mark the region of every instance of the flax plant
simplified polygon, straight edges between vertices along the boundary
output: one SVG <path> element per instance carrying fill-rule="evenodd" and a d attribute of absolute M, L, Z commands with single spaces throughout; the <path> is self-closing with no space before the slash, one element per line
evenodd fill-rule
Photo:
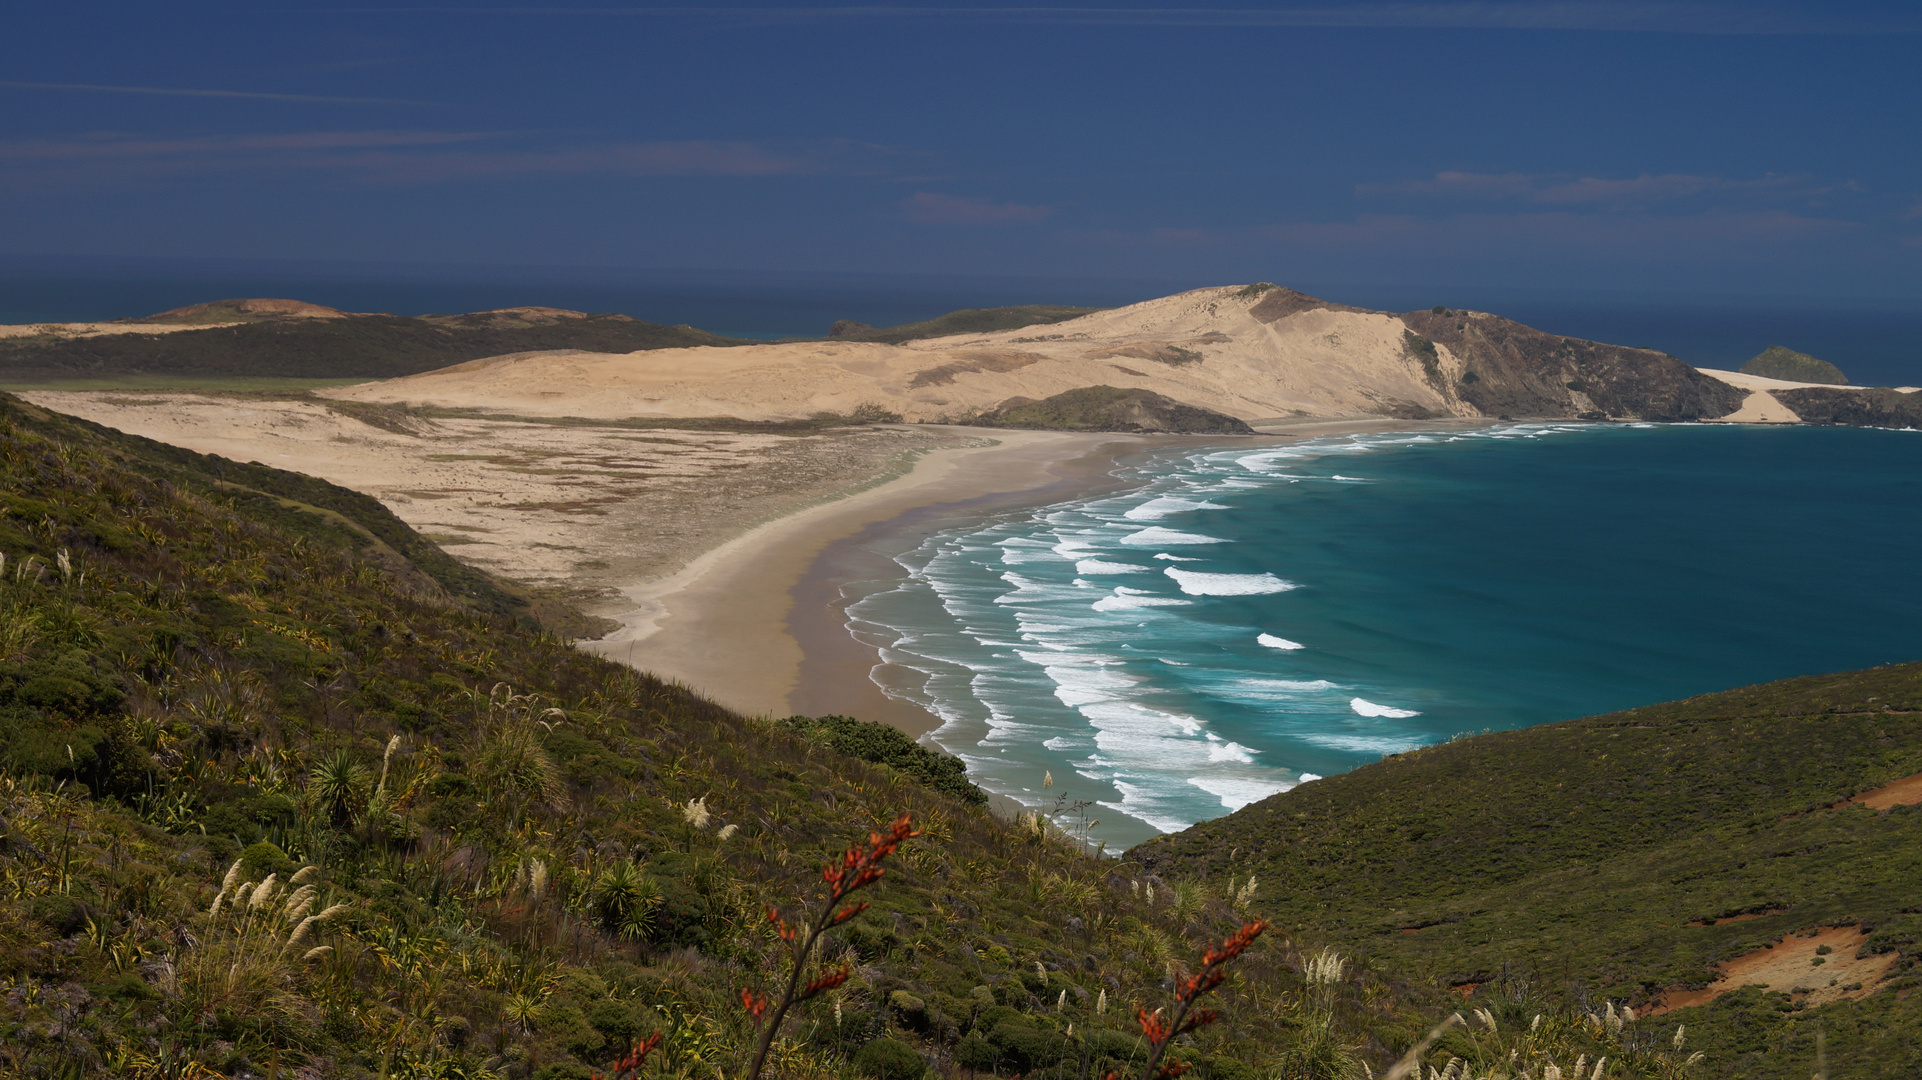
<path fill-rule="evenodd" d="M 880 865 L 902 842 L 920 834 L 913 829 L 910 815 L 901 814 L 886 834 L 870 833 L 867 844 L 850 846 L 839 861 L 825 864 L 821 876 L 827 887 L 817 898 L 817 906 L 800 926 L 792 925 L 770 906 L 766 916 L 789 951 L 789 970 L 785 987 L 776 1001 L 745 987 L 740 990 L 741 1004 L 761 1032 L 746 1080 L 758 1080 L 771 1047 L 790 1008 L 843 984 L 851 976 L 852 968 L 845 962 L 804 984 L 802 980 L 819 939 L 829 929 L 844 924 L 869 907 L 868 901 L 842 903 L 848 896 L 879 881 L 886 872 Z"/>

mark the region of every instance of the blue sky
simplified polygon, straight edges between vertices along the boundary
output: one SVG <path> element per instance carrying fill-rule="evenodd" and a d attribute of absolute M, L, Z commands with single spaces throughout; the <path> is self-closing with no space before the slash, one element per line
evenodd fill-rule
<path fill-rule="evenodd" d="M 77 3 L 14 8 L 0 42 L 0 256 L 259 259 L 1135 278 L 1203 283 L 1261 279 L 1393 286 L 1448 282 L 1544 290 L 1915 299 L 1922 293 L 1922 14 L 1916 4 L 1714 4 L 1598 0 L 1184 5 L 598 5 L 444 6 Z"/>

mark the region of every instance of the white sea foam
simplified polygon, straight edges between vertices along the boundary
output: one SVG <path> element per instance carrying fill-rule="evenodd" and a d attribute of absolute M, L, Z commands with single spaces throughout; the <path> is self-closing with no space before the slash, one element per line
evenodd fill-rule
<path fill-rule="evenodd" d="M 1120 539 L 1121 543 L 1133 546 L 1163 546 L 1214 544 L 1228 542 L 1220 538 L 1193 533 L 1182 532 L 1158 526 L 1151 526 Z"/>
<path fill-rule="evenodd" d="M 1331 749 L 1361 753 L 1388 754 L 1406 752 L 1424 744 L 1416 738 L 1385 736 L 1364 736 L 1318 733 L 1311 733 L 1298 736 L 1303 742 Z"/>
<path fill-rule="evenodd" d="M 1206 501 L 1197 502 L 1176 497 L 1165 496 L 1152 499 L 1125 512 L 1122 517 L 1133 520 L 1153 520 L 1172 514 L 1208 509 L 1228 509 L 1227 507 Z"/>
<path fill-rule="evenodd" d="M 1300 701 L 1317 693 L 1339 688 L 1338 684 L 1325 680 L 1293 680 L 1244 677 L 1227 680 L 1221 687 L 1221 692 L 1231 699 L 1258 704 L 1269 704 Z"/>
<path fill-rule="evenodd" d="M 1168 567 L 1163 572 L 1177 582 L 1183 592 L 1189 595 L 1209 596 L 1263 595 L 1288 591 L 1297 588 L 1296 584 L 1281 579 L 1270 573 L 1256 574 L 1227 574 L 1195 572 Z"/>
<path fill-rule="evenodd" d="M 1223 806 L 1230 811 L 1234 811 L 1278 793 L 1289 790 L 1294 786 L 1283 780 L 1268 778 L 1220 776 L 1190 777 L 1188 783 L 1219 798 Z"/>
<path fill-rule="evenodd" d="M 1257 752 L 1232 741 L 1225 742 L 1215 739 L 1209 747 L 1209 762 L 1222 762 L 1227 761 L 1252 764 L 1254 760 L 1252 755 Z"/>
<path fill-rule="evenodd" d="M 1076 573 L 1084 575 L 1123 574 L 1147 572 L 1149 568 L 1134 564 L 1127 564 L 1094 559 L 1082 559 L 1076 563 Z"/>
<path fill-rule="evenodd" d="M 1154 607 L 1188 606 L 1193 602 L 1176 598 L 1154 596 L 1135 590 L 1117 588 L 1112 595 L 1105 597 L 1091 605 L 1093 610 L 1104 612 Z"/>
<path fill-rule="evenodd" d="M 1157 560 L 1176 561 L 1204 561 L 1198 558 L 1178 556 L 1166 553 L 1158 553 L 1152 557 Z"/>
<path fill-rule="evenodd" d="M 1298 783 L 1307 783 L 1318 780 L 1323 779 L 1323 776 L 1309 772 L 1302 772 L 1299 777 Z"/>
<path fill-rule="evenodd" d="M 1257 640 L 1258 644 L 1272 648 L 1284 650 L 1299 650 L 1305 648 L 1303 644 L 1263 632 L 1259 634 Z"/>
<path fill-rule="evenodd" d="M 1401 709 L 1374 703 L 1355 696 L 1349 703 L 1352 710 L 1358 715 L 1375 718 L 1411 718 L 1422 714 L 1418 711 Z"/>

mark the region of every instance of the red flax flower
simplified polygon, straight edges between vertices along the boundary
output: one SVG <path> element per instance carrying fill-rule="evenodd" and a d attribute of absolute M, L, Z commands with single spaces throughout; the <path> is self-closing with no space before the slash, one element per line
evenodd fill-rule
<path fill-rule="evenodd" d="M 594 1080 L 626 1080 L 630 1077 L 638 1076 L 648 1056 L 660 1045 L 662 1038 L 660 1033 L 656 1032 L 632 1046 L 628 1052 L 613 1065 L 611 1073 L 604 1074 L 598 1071 L 592 1074 Z"/>
<path fill-rule="evenodd" d="M 1162 1008 L 1152 1012 L 1137 1008 L 1137 1021 L 1151 1048 L 1141 1080 L 1172 1080 L 1188 1070 L 1188 1064 L 1170 1059 L 1164 1063 L 1163 1058 L 1169 1044 L 1174 1038 L 1205 1026 L 1219 1018 L 1219 1012 L 1207 1009 L 1194 1010 L 1195 1002 L 1203 995 L 1219 987 L 1226 979 L 1224 967 L 1243 953 L 1267 927 L 1266 921 L 1258 920 L 1245 924 L 1236 932 L 1205 952 L 1199 971 L 1177 983 L 1176 1003 L 1172 1017 L 1164 1018 Z M 1111 1074 L 1103 1080 L 1115 1080 Z"/>
<path fill-rule="evenodd" d="M 825 972 L 803 985 L 802 978 L 809 958 L 822 933 L 855 917 L 868 908 L 868 902 L 842 903 L 852 893 L 875 883 L 886 873 L 879 863 L 894 853 L 901 843 L 922 833 L 912 828 L 909 814 L 902 814 L 885 834 L 871 831 L 867 843 L 850 846 L 840 860 L 827 862 L 821 873 L 827 890 L 821 895 L 819 910 L 812 912 L 804 925 L 798 927 L 787 922 L 776 909 L 770 908 L 767 917 L 791 952 L 790 972 L 785 990 L 770 1011 L 768 998 L 744 988 L 741 992 L 743 1007 L 762 1030 L 753 1063 L 744 1080 L 757 1080 L 774 1038 L 791 1007 L 845 983 L 852 974 L 845 966 Z"/>

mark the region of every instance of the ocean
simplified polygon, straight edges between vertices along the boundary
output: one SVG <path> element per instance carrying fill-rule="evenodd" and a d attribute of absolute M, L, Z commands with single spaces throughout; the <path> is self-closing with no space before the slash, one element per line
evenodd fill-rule
<path fill-rule="evenodd" d="M 1633 425 L 1515 424 L 1488 428 L 1222 445 L 1154 454 L 1121 468 L 1122 493 L 1004 513 L 936 535 L 897 556 L 901 578 L 867 585 L 849 609 L 851 633 L 880 650 L 875 682 L 943 720 L 931 740 L 965 760 L 978 785 L 1061 817 L 1114 850 L 1387 755 L 1458 736 L 1590 715 L 1773 679 L 1922 659 L 1922 433 L 1856 429 Z"/>

